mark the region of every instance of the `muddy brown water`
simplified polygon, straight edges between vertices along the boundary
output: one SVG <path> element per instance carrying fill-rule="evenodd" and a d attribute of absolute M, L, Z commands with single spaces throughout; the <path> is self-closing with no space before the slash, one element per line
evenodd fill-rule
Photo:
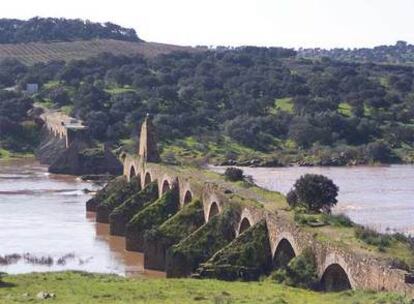
<path fill-rule="evenodd" d="M 109 225 L 95 223 L 95 213 L 85 213 L 85 203 L 91 195 L 84 193 L 83 189 L 96 190 L 98 187 L 74 177 L 48 174 L 46 167 L 31 159 L 14 161 L 0 161 L 0 272 L 17 273 L 24 273 L 36 271 L 48 271 L 75 270 L 104 273 L 114 273 L 122 275 L 152 277 L 164 277 L 163 273 L 146 270 L 143 266 L 144 254 L 125 251 L 125 238 L 109 236 Z M 414 166 L 405 166 L 338 168 L 244 168 L 245 173 L 253 176 L 257 183 L 266 188 L 286 193 L 298 177 L 306 173 L 315 173 L 327 175 L 335 181 L 340 187 L 339 203 L 335 211 L 347 213 L 354 221 L 384 230 L 388 227 L 400 231 L 414 234 Z M 214 166 L 213 170 L 221 172 L 226 168 Z"/>
<path fill-rule="evenodd" d="M 96 190 L 97 186 L 83 181 L 75 177 L 49 174 L 46 167 L 31 159 L 14 161 L 0 161 L 0 272 L 17 273 L 24 273 L 36 271 L 49 271 L 76 270 L 103 273 L 112 273 L 131 276 L 162 277 L 162 273 L 144 270 L 143 263 L 143 254 L 125 251 L 125 238 L 109 236 L 109 225 L 95 223 L 95 214 L 85 212 L 85 202 L 90 198 L 90 194 L 84 193 L 83 189 Z"/>
<path fill-rule="evenodd" d="M 392 165 L 390 166 L 377 166 L 371 167 L 367 166 L 353 167 L 296 167 L 274 168 L 242 168 L 246 175 L 251 175 L 259 186 L 286 194 L 291 188 L 296 180 L 301 176 L 307 173 L 326 175 L 334 181 L 339 187 L 338 203 L 333 212 L 346 214 L 356 222 L 384 232 L 388 230 L 406 233 L 414 235 L 414 165 Z M 210 167 L 210 169 L 220 173 L 224 173 L 225 167 Z"/>

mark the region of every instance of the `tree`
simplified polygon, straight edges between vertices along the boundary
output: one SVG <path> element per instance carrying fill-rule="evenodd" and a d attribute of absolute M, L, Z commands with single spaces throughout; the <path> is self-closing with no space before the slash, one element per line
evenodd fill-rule
<path fill-rule="evenodd" d="M 225 170 L 225 176 L 227 180 L 232 181 L 241 181 L 245 178 L 243 170 L 234 167 L 230 167 Z"/>
<path fill-rule="evenodd" d="M 322 175 L 308 174 L 302 176 L 296 181 L 292 190 L 294 193 L 289 195 L 291 203 L 295 206 L 304 206 L 307 210 L 315 212 L 325 211 L 330 212 L 331 208 L 336 205 L 337 201 L 336 197 L 337 197 L 339 189 L 330 179 Z"/>

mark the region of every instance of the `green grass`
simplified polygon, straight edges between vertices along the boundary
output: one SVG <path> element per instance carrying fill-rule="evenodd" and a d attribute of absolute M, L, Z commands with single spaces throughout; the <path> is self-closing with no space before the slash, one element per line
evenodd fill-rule
<path fill-rule="evenodd" d="M 51 80 L 53 81 L 49 81 L 43 85 L 43 88 L 46 89 L 50 89 L 58 87 L 61 85 L 59 81 L 57 80 Z"/>
<path fill-rule="evenodd" d="M 73 110 L 74 106 L 72 105 L 65 105 L 67 106 L 62 106 L 60 110 L 60 111 L 69 116 L 70 116 Z"/>
<path fill-rule="evenodd" d="M 10 159 L 11 157 L 11 152 L 7 150 L 3 149 L 0 148 L 0 159 Z"/>
<path fill-rule="evenodd" d="M 276 111 L 284 111 L 289 113 L 293 113 L 293 100 L 291 97 L 288 97 L 284 98 L 276 99 L 275 103 Z"/>
<path fill-rule="evenodd" d="M 85 304 L 106 303 L 110 304 L 171 303 L 185 304 L 190 303 L 262 303 L 283 304 L 281 303 L 298 304 L 388 304 L 394 303 L 407 304 L 411 302 L 401 296 L 393 294 L 356 291 L 350 291 L 339 293 L 320 293 L 288 287 L 274 283 L 270 280 L 248 283 L 211 280 L 177 279 L 130 279 L 114 276 L 67 272 L 62 273 L 34 274 L 11 276 L 4 278 L 6 284 L 0 285 L 0 303 L 8 304 L 19 303 L 39 303 L 43 302 L 61 304 Z M 56 294 L 55 298 L 48 300 L 37 300 L 36 295 L 42 291 Z"/>
<path fill-rule="evenodd" d="M 345 102 L 341 103 L 340 102 L 338 109 L 339 113 L 340 113 L 345 116 L 349 116 L 348 117 L 352 115 L 351 109 L 351 105 Z"/>
<path fill-rule="evenodd" d="M 112 95 L 127 93 L 132 92 L 136 92 L 136 90 L 132 88 L 126 87 L 112 87 L 114 88 L 109 88 L 105 89 L 105 93 L 106 92 Z"/>

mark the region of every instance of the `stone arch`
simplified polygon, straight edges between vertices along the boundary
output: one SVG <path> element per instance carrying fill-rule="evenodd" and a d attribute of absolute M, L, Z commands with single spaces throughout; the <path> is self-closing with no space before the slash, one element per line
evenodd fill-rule
<path fill-rule="evenodd" d="M 221 213 L 222 209 L 222 203 L 217 194 L 209 190 L 204 189 L 202 197 L 203 201 L 203 205 L 205 221 L 207 223 L 210 219 L 211 218 L 210 214 L 218 215 L 217 214 L 217 213 Z M 213 204 L 215 205 L 213 208 Z M 210 212 L 213 211 L 213 213 Z"/>
<path fill-rule="evenodd" d="M 129 175 L 128 173 L 129 180 L 130 180 L 137 175 L 137 172 L 134 166 L 135 165 L 131 165 L 129 171 Z"/>
<path fill-rule="evenodd" d="M 343 257 L 333 252 L 326 257 L 324 262 L 321 268 L 319 268 L 320 274 L 320 289 L 326 291 L 341 291 L 349 289 L 352 289 L 355 285 L 349 268 Z"/>
<path fill-rule="evenodd" d="M 207 222 L 213 217 L 219 214 L 220 212 L 219 206 L 217 202 L 213 201 L 210 206 L 207 219 Z"/>
<path fill-rule="evenodd" d="M 193 199 L 193 195 L 191 191 L 189 190 L 187 190 L 184 195 L 183 199 L 183 203 L 182 205 L 184 206 L 190 203 Z"/>
<path fill-rule="evenodd" d="M 272 261 L 273 267 L 272 265 L 273 269 L 285 268 L 292 259 L 297 256 L 297 251 L 293 248 L 295 248 L 294 243 L 289 240 L 293 240 L 289 237 L 284 236 L 282 237 L 281 237 L 275 249 L 273 257 L 273 263 Z"/>
<path fill-rule="evenodd" d="M 160 196 L 165 193 L 171 189 L 171 184 L 168 179 L 164 179 L 161 185 L 161 191 Z"/>
<path fill-rule="evenodd" d="M 332 291 L 336 292 L 345 290 L 352 289 L 351 283 L 347 273 L 341 265 L 335 263 L 328 266 L 324 272 L 321 279 L 320 284 L 322 290 L 327 291 Z"/>
<path fill-rule="evenodd" d="M 246 217 L 242 219 L 240 223 L 238 233 L 239 235 L 252 226 L 248 218 L 247 219 Z"/>
<path fill-rule="evenodd" d="M 153 181 L 151 174 L 149 171 L 147 171 L 144 176 L 144 187 L 145 187 Z"/>
<path fill-rule="evenodd" d="M 237 226 L 236 234 L 237 236 L 239 235 L 247 229 L 255 224 L 255 222 L 250 212 L 246 207 L 242 212 L 240 218 L 240 220 Z"/>

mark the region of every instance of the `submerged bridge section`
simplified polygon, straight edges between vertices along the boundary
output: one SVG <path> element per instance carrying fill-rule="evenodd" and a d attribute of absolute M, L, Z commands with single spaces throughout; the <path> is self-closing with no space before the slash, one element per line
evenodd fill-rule
<path fill-rule="evenodd" d="M 143 189 L 152 183 L 156 183 L 158 191 L 157 195 L 161 199 L 169 190 L 177 191 L 177 210 L 182 210 L 191 202 L 195 200 L 201 201 L 203 212 L 203 222 L 201 227 L 192 234 L 198 233 L 212 220 L 223 213 L 227 206 L 235 203 L 238 207 L 238 211 L 232 221 L 227 222 L 235 240 L 251 228 L 264 222 L 267 229 L 266 239 L 270 249 L 268 253 L 271 264 L 271 270 L 285 265 L 293 258 L 299 255 L 305 250 L 311 250 L 315 257 L 321 289 L 328 290 L 361 289 L 394 291 L 414 297 L 414 289 L 412 284 L 406 283 L 405 279 L 406 271 L 391 268 L 385 260 L 379 258 L 368 251 L 352 249 L 336 241 L 322 238 L 318 238 L 318 234 L 307 230 L 297 225 L 294 221 L 291 212 L 278 208 L 273 208 L 272 196 L 265 190 L 256 188 L 248 189 L 220 180 L 207 171 L 170 166 L 160 163 L 154 131 L 151 121 L 148 117 L 143 124 L 141 130 L 139 151 L 135 155 L 127 154 L 122 155 L 124 170 L 123 175 L 129 181 L 136 181 L 138 188 Z M 169 274 L 168 265 L 153 265 L 146 263 L 145 267 L 165 270 Z M 182 271 L 180 275 L 189 275 L 195 271 L 190 268 Z M 166 263 L 165 258 L 161 257 L 162 263 Z M 173 273 L 169 276 L 177 276 Z"/>

